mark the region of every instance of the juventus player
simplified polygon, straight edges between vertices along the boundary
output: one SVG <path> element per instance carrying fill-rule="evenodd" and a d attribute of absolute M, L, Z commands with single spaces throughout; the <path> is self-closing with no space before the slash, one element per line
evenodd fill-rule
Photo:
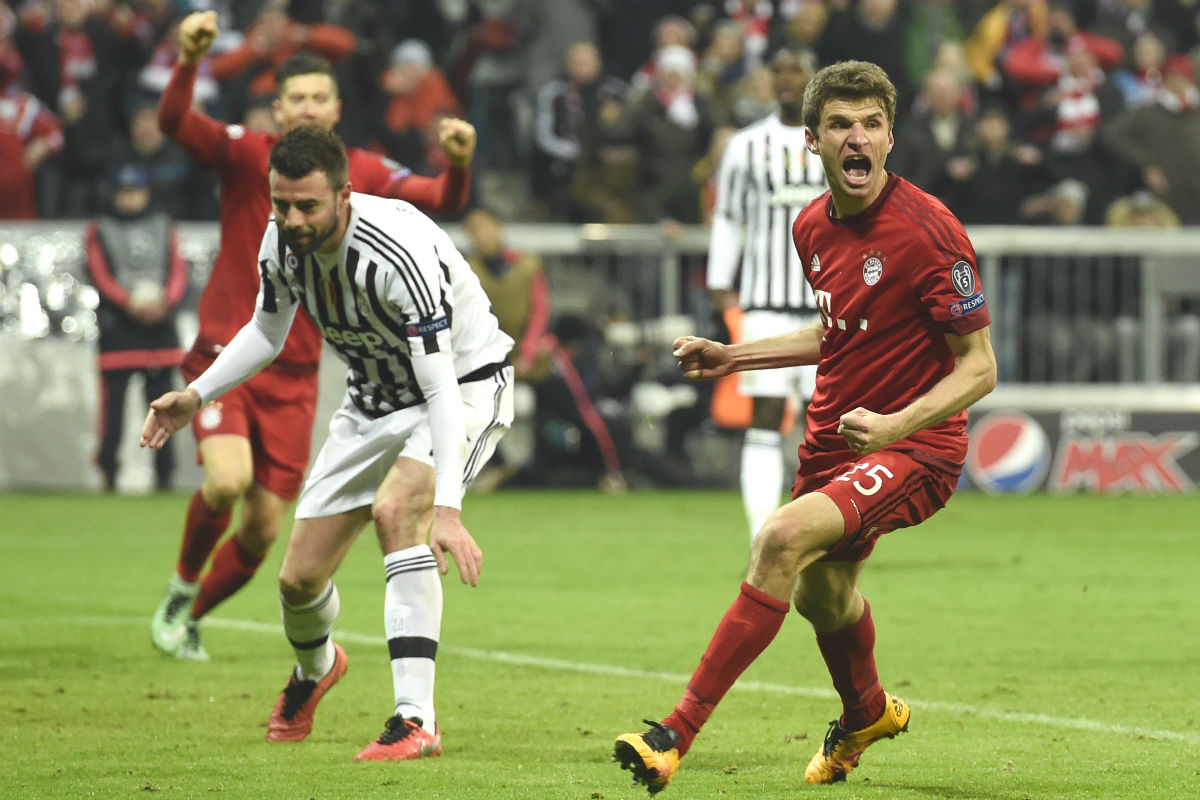
<path fill-rule="evenodd" d="M 715 312 L 720 316 L 730 307 L 739 304 L 744 311 L 740 339 L 745 341 L 788 333 L 814 321 L 817 309 L 795 249 L 788 246 L 788 231 L 798 212 L 828 187 L 820 160 L 807 151 L 801 111 L 804 89 L 817 69 L 812 51 L 782 49 L 771 59 L 778 111 L 734 134 L 728 143 L 719 168 L 707 274 Z M 816 366 L 806 365 L 743 373 L 738 376 L 740 393 L 753 398 L 752 420 L 746 432 L 742 452 L 740 483 L 751 541 L 780 502 L 785 475 L 781 430 L 787 399 L 793 396 L 806 403 L 812 395 Z"/>
<path fill-rule="evenodd" d="M 298 494 L 309 459 L 317 401 L 321 335 L 303 312 L 298 316 L 283 351 L 269 367 L 201 412 L 192 428 L 204 468 L 204 482 L 188 504 L 176 566 L 151 623 L 151 640 L 160 651 L 180 658 L 202 660 L 209 658 L 200 641 L 199 619 L 251 580 L 278 535 L 287 506 Z M 193 108 L 193 90 L 198 70 L 218 32 L 216 11 L 190 13 L 179 25 L 179 57 L 159 105 L 159 126 L 195 160 L 213 168 L 221 178 L 220 248 L 199 304 L 199 332 L 180 369 L 186 381 L 200 375 L 252 315 L 259 282 L 255 256 L 270 210 L 267 175 L 268 154 L 279 135 L 250 131 L 238 125 L 226 125 Z M 376 154 L 354 147 L 348 152 L 353 185 L 365 193 L 400 198 L 429 211 L 458 211 L 466 202 L 476 132 L 465 120 L 444 119 L 438 133 L 451 165 L 435 179 L 419 176 Z M 340 118 L 341 104 L 331 64 L 313 53 L 303 52 L 289 58 L 277 70 L 278 95 L 273 105 L 275 120 L 284 132 L 302 124 L 333 128 Z M 240 499 L 243 505 L 237 531 L 217 546 L 231 521 L 233 508 Z"/>
<path fill-rule="evenodd" d="M 809 408 L 793 499 L 771 515 L 754 542 L 747 579 L 719 624 L 676 709 L 646 732 L 622 734 L 615 743 L 614 757 L 653 793 L 664 788 L 723 695 L 776 636 L 792 604 L 809 621 L 843 709 L 805 770 L 805 782 L 823 784 L 845 780 L 869 745 L 907 730 L 912 712 L 904 700 L 883 691 L 874 660 L 875 630 L 870 606 L 857 587 L 861 570 L 881 535 L 922 522 L 947 503 L 955 488 L 967 450 L 966 408 L 995 387 L 996 365 L 990 339 L 990 317 L 975 265 L 975 252 L 961 224 L 941 202 L 883 167 L 892 144 L 897 92 L 885 72 L 871 62 L 845 61 L 821 69 L 808 85 L 803 104 L 807 146 L 822 159 L 830 192 L 805 208 L 793 224 L 792 239 L 820 305 L 820 319 L 808 327 L 779 336 L 730 346 L 686 336 L 674 343 L 680 368 L 689 378 L 711 378 L 746 370 L 818 363 L 817 385 Z"/>
<path fill-rule="evenodd" d="M 478 584 L 482 552 L 459 518 L 463 488 L 479 471 L 512 421 L 512 370 L 506 359 L 514 341 L 501 331 L 477 278 L 442 230 L 407 203 L 351 192 L 346 153 L 338 137 L 322 128 L 300 127 L 283 136 L 270 152 L 269 175 L 274 217 L 263 238 L 258 261 L 262 280 L 254 315 L 204 373 L 181 392 L 171 392 L 152 402 L 143 433 L 143 444 L 158 448 L 206 403 L 249 378 L 279 354 L 301 303 L 332 349 L 349 367 L 346 398 L 330 423 L 330 434 L 302 488 L 279 578 L 284 628 L 299 661 L 269 718 L 267 738 L 272 741 L 301 740 L 310 732 L 317 703 L 346 670 L 346 653 L 329 638 L 340 607 L 333 574 L 361 529 L 373 520 L 384 557 L 386 630 L 393 674 L 395 710 L 382 735 L 357 754 L 357 760 L 400 760 L 440 754 L 441 740 L 433 705 L 434 667 L 443 608 L 439 572 L 446 575 L 452 555 L 463 583 Z"/>

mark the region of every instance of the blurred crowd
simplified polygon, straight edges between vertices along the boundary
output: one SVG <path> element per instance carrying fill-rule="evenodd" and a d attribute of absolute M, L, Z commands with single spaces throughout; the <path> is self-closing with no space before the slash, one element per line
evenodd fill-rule
<path fill-rule="evenodd" d="M 853 57 L 883 65 L 901 92 L 891 168 L 942 199 L 968 224 L 1196 224 L 1200 218 L 1200 98 L 1195 75 L 1200 7 L 1192 0 L 706 0 L 240 0 L 10 0 L 0 10 L 0 218 L 86 218 L 102 212 L 118 168 L 134 163 L 148 172 L 156 204 L 178 219 L 216 219 L 215 182 L 157 130 L 154 108 L 176 58 L 175 25 L 190 10 L 216 9 L 222 33 L 202 67 L 195 97 L 207 113 L 230 123 L 270 128 L 275 66 L 297 51 L 312 50 L 336 63 L 344 106 L 339 132 L 348 143 L 383 152 L 419 173 L 434 174 L 444 167 L 434 131 L 443 115 L 467 117 L 479 131 L 473 199 L 513 221 L 704 223 L 711 212 L 711 179 L 728 133 L 771 112 L 773 104 L 767 58 L 779 46 L 808 48 L 822 65 Z"/>

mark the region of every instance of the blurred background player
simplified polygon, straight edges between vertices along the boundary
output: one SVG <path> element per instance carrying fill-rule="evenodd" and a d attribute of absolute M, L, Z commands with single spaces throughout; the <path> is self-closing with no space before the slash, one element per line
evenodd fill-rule
<path fill-rule="evenodd" d="M 205 473 L 203 485 L 193 496 L 186 517 L 179 559 L 163 599 L 151 622 L 152 641 L 159 650 L 183 658 L 206 659 L 196 621 L 251 579 L 277 537 L 286 505 L 297 496 L 309 456 L 318 389 L 321 334 L 305 314 L 299 314 L 281 354 L 268 368 L 200 412 L 193 427 Z M 221 197 L 221 246 L 199 305 L 199 333 L 183 364 L 184 379 L 191 380 L 201 374 L 252 314 L 259 284 L 257 250 L 271 207 L 267 177 L 268 154 L 279 135 L 250 131 L 239 125 L 228 126 L 192 108 L 192 90 L 198 66 L 217 35 L 216 14 L 205 12 L 188 15 L 179 25 L 180 58 L 159 103 L 159 126 L 194 159 L 218 171 Z M 403 199 L 435 212 L 459 211 L 469 191 L 469 167 L 475 144 L 475 130 L 463 120 L 444 120 L 440 134 L 452 166 L 436 178 L 419 177 L 397 164 L 357 148 L 349 151 L 349 176 L 355 190 Z M 274 118 L 283 132 L 305 124 L 332 129 L 341 116 L 338 88 L 327 60 L 304 52 L 285 61 L 278 70 Z M 235 502 L 244 499 L 239 528 L 213 555 L 212 566 L 201 581 L 201 572 L 229 524 Z"/>
<path fill-rule="evenodd" d="M 797 48 L 779 50 L 770 61 L 779 110 L 735 133 L 725 148 L 718 171 L 707 277 L 716 314 L 723 317 L 727 309 L 739 305 L 744 312 L 739 336 L 746 341 L 786 334 L 815 320 L 817 309 L 795 249 L 788 243 L 791 225 L 799 211 L 828 186 L 820 160 L 806 150 L 802 111 L 803 93 L 817 66 L 812 52 Z M 738 376 L 740 393 L 753 398 L 752 418 L 743 443 L 740 484 L 751 540 L 780 502 L 785 480 L 782 426 L 789 398 L 810 399 L 815 381 L 815 365 L 778 369 L 743 372 Z"/>
<path fill-rule="evenodd" d="M 173 315 L 188 286 L 188 268 L 178 249 L 178 239 L 171 217 L 151 207 L 151 185 L 144 169 L 129 164 L 116 174 L 110 212 L 90 221 L 85 229 L 86 266 L 101 299 L 97 312 L 99 332 L 99 364 L 101 380 L 101 442 L 97 460 L 106 491 L 114 491 L 119 468 L 118 457 L 124 426 L 126 393 L 132 376 L 142 375 L 146 402 L 172 389 L 174 371 L 183 358 Z M 170 447 L 155 452 L 154 463 L 157 490 L 169 490 L 176 462 Z"/>

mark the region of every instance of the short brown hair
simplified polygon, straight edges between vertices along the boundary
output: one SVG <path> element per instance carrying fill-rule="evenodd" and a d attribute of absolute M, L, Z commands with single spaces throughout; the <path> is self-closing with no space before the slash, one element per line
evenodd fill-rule
<path fill-rule="evenodd" d="M 330 79 L 335 97 L 338 93 L 338 83 L 334 68 L 329 60 L 313 53 L 303 52 L 291 56 L 276 69 L 275 76 L 277 97 L 282 95 L 284 84 L 292 77 L 301 75 L 316 74 L 325 75 Z"/>
<path fill-rule="evenodd" d="M 819 124 L 824 105 L 831 100 L 876 100 L 884 110 L 890 128 L 894 127 L 897 102 L 896 89 L 885 71 L 874 63 L 854 60 L 835 63 L 820 69 L 808 84 L 804 92 L 802 118 L 806 127 L 815 134 Z"/>
<path fill-rule="evenodd" d="M 348 156 L 338 135 L 319 127 L 311 126 L 300 126 L 285 134 L 272 148 L 268 162 L 269 169 L 289 179 L 298 180 L 315 171 L 322 171 L 327 175 L 331 187 L 336 191 L 346 184 L 348 177 Z"/>

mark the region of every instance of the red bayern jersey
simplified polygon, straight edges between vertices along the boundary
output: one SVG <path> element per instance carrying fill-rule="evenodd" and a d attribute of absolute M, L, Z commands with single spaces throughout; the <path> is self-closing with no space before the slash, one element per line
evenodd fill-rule
<path fill-rule="evenodd" d="M 793 222 L 793 239 L 825 325 L 815 391 L 807 412 L 806 444 L 812 452 L 851 451 L 837 430 L 841 415 L 859 406 L 881 414 L 894 413 L 912 403 L 953 370 L 955 360 L 944 334 L 965 335 L 991 324 L 976 265 L 976 254 L 960 222 L 940 201 L 891 172 L 880 196 L 863 213 L 843 219 L 835 217 L 829 192 L 809 204 Z M 901 449 L 922 451 L 962 464 L 966 454 L 965 410 L 896 444 Z"/>
<path fill-rule="evenodd" d="M 214 356 L 253 315 L 260 280 L 257 259 L 262 238 L 272 212 L 268 180 L 268 156 L 279 135 L 249 131 L 239 125 L 228 125 L 191 108 L 196 68 L 177 64 L 160 102 L 159 123 L 162 130 L 178 142 L 193 159 L 216 170 L 220 184 L 220 247 L 199 305 L 199 330 L 193 350 Z M 450 168 L 437 180 L 414 175 L 390 160 L 358 148 L 349 148 L 349 179 L 355 191 L 403 199 L 433 211 L 455 211 L 465 203 L 468 185 L 468 169 Z M 276 361 L 282 364 L 310 365 L 319 363 L 323 336 L 303 312 L 297 316 L 284 347 Z"/>

